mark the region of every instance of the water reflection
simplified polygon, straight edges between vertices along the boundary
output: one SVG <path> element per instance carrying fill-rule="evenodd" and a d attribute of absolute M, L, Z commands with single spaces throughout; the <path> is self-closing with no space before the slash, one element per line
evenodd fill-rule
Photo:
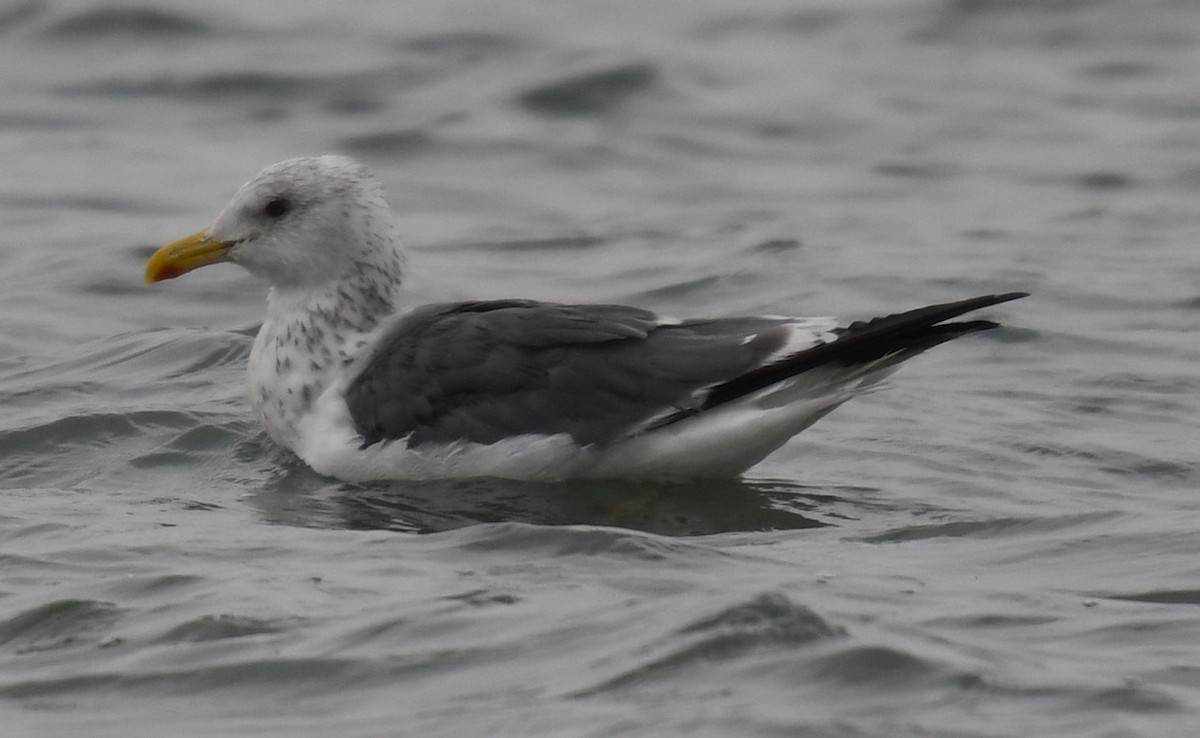
<path fill-rule="evenodd" d="M 418 533 L 438 532 L 481 523 L 520 522 L 541 525 L 604 525 L 674 536 L 702 535 L 728 532 L 803 529 L 830 525 L 842 498 L 826 490 L 778 480 L 717 480 L 691 483 L 597 482 L 530 483 L 496 479 L 348 484 L 322 478 L 298 463 L 285 467 L 281 475 L 253 495 L 250 500 L 268 521 L 288 525 L 366 530 L 383 529 Z"/>

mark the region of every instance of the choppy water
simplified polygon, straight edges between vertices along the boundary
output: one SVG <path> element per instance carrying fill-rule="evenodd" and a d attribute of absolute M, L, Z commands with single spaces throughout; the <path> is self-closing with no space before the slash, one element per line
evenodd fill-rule
<path fill-rule="evenodd" d="M 689 2 L 158 2 L 139 5 L 29 0 L 0 9 L 0 733 L 16 736 L 471 736 L 1188 736 L 1200 731 L 1200 549 L 1196 418 L 1200 416 L 1200 5 L 1171 1 Z M 331 150 L 362 158 L 386 181 L 410 238 L 413 300 L 508 296 L 633 302 L 676 315 L 772 311 L 860 316 L 983 292 L 1027 288 L 1035 297 L 992 312 L 1010 327 L 939 348 L 900 372 L 891 390 L 852 402 L 738 481 L 693 485 L 528 485 L 490 481 L 352 486 L 321 478 L 269 444 L 247 415 L 241 372 L 265 289 L 233 268 L 215 268 L 151 290 L 140 285 L 141 263 L 155 245 L 204 226 L 237 185 L 267 162 Z"/>

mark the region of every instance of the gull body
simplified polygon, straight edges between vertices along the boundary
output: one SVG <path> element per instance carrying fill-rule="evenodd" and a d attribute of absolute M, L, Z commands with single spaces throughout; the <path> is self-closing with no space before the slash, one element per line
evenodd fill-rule
<path fill-rule="evenodd" d="M 1024 293 L 988 295 L 845 325 L 832 318 L 737 317 L 677 321 L 621 305 L 569 305 L 522 300 L 446 303 L 402 308 L 399 294 L 405 264 L 398 226 L 380 185 L 361 165 L 342 156 L 294 158 L 268 167 L 243 186 L 207 229 L 160 248 L 146 264 L 146 282 L 159 282 L 209 264 L 231 262 L 270 282 L 267 313 L 248 360 L 248 394 L 268 435 L 321 473 L 351 481 L 488 476 L 541 480 L 572 478 L 688 478 L 737 476 L 849 398 L 872 388 L 905 360 L 943 341 L 997 326 L 987 320 L 948 322 L 966 312 L 1022 297 Z"/>

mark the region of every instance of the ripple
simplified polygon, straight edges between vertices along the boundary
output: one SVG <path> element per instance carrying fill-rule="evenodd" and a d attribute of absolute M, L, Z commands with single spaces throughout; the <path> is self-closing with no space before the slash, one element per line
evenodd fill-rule
<path fill-rule="evenodd" d="M 74 414 L 14 430 L 0 431 L 0 447 L 5 455 L 28 455 L 32 458 L 44 458 L 56 450 L 77 446 L 102 446 L 117 438 L 141 435 L 147 429 L 183 430 L 195 424 L 191 413 L 160 410 L 147 410 L 138 412 L 103 412 Z"/>
<path fill-rule="evenodd" d="M 143 597 L 170 594 L 195 588 L 204 583 L 206 578 L 198 575 L 173 573 L 147 575 L 130 573 L 120 579 L 113 582 L 104 589 L 104 594 L 121 600 L 131 597 Z"/>
<path fill-rule="evenodd" d="M 1161 589 L 1135 593 L 1094 595 L 1105 597 L 1109 599 L 1141 602 L 1161 604 L 1175 604 L 1200 605 L 1200 589 Z"/>
<path fill-rule="evenodd" d="M 1099 79 L 1125 79 L 1140 78 L 1160 75 L 1163 71 L 1159 66 L 1141 60 L 1123 59 L 1089 65 L 1080 72 L 1084 76 Z"/>
<path fill-rule="evenodd" d="M 242 368 L 249 354 L 253 339 L 238 332 L 218 332 L 203 330 L 165 329 L 116 335 L 85 344 L 66 356 L 43 362 L 19 361 L 8 367 L 0 367 L 0 379 L 5 390 L 0 396 L 10 403 L 25 399 L 36 400 L 39 406 L 77 396 L 98 394 L 102 387 L 110 391 L 132 386 L 144 400 L 146 390 L 166 381 L 204 377 L 206 385 L 213 378 L 205 373 L 218 368 Z"/>
<path fill-rule="evenodd" d="M 664 653 L 582 692 L 578 696 L 590 695 L 671 677 L 681 672 L 687 672 L 704 663 L 706 671 L 721 662 L 737 661 L 754 652 L 779 649 L 789 651 L 818 642 L 845 636 L 844 629 L 830 623 L 808 608 L 793 602 L 785 595 L 769 592 L 729 607 L 711 616 L 696 620 L 678 629 L 664 641 L 649 647 L 650 651 Z"/>
<path fill-rule="evenodd" d="M 653 65 L 646 63 L 630 63 L 573 75 L 540 85 L 521 93 L 518 97 L 519 104 L 530 111 L 546 115 L 595 115 L 610 111 L 634 95 L 645 93 L 656 83 L 657 72 Z"/>
<path fill-rule="evenodd" d="M 678 635 L 698 634 L 717 637 L 721 646 L 731 645 L 739 647 L 763 644 L 804 644 L 823 638 L 844 635 L 844 630 L 830 625 L 810 609 L 793 603 L 788 597 L 777 593 L 765 593 L 745 602 L 726 609 L 711 617 L 696 621 L 680 629 Z"/>
<path fill-rule="evenodd" d="M 1109 0 L 953 0 L 948 4 L 954 12 L 968 14 L 1037 12 L 1048 13 L 1066 13 L 1106 4 Z"/>
<path fill-rule="evenodd" d="M 536 239 L 493 240 L 455 243 L 445 248 L 457 253 L 466 250 L 512 252 L 523 253 L 535 250 L 542 251 L 569 251 L 594 248 L 607 245 L 610 240 L 597 236 L 565 236 L 559 237 Z"/>
<path fill-rule="evenodd" d="M 684 556 L 690 557 L 700 553 L 707 555 L 716 554 L 709 549 L 696 547 L 680 541 L 653 537 L 647 535 L 612 529 L 580 527 L 566 528 L 550 528 L 514 523 L 499 523 L 468 529 L 461 534 L 457 544 L 466 550 L 493 552 L 513 550 L 548 557 L 595 557 L 602 556 L 653 562 Z"/>
<path fill-rule="evenodd" d="M 227 98 L 252 98 L 256 100 L 288 100 L 311 95 L 327 90 L 332 84 L 330 80 L 320 76 L 247 71 L 203 74 L 198 76 L 164 76 L 146 79 L 112 78 L 62 87 L 60 91 L 69 94 L 97 94 L 111 96 L 159 97 L 190 99 L 202 101 L 215 101 Z"/>
<path fill-rule="evenodd" d="M 130 461 L 132 466 L 142 469 L 167 468 L 182 468 L 190 466 L 200 453 L 222 452 L 235 446 L 244 436 L 243 428 L 236 424 L 230 424 L 226 418 L 219 422 L 200 422 L 176 435 L 163 445 L 147 453 L 132 457 Z"/>
<path fill-rule="evenodd" d="M 637 297 L 651 303 L 658 301 L 677 300 L 695 294 L 703 294 L 712 290 L 730 280 L 732 275 L 724 273 L 718 275 L 709 275 L 678 281 L 658 287 L 642 291 Z"/>
<path fill-rule="evenodd" d="M 1119 687 L 1098 690 L 1087 695 L 1078 701 L 1078 708 L 1084 711 L 1107 710 L 1140 713 L 1181 713 L 1185 711 L 1185 705 L 1177 698 L 1165 691 L 1148 685 L 1134 684 L 1127 684 Z"/>
<path fill-rule="evenodd" d="M 433 139 L 426 131 L 418 129 L 384 131 L 351 136 L 341 139 L 339 147 L 352 154 L 371 157 L 394 156 L 407 156 L 426 151 L 432 147 Z"/>
<path fill-rule="evenodd" d="M 152 331 L 115 336 L 82 345 L 67 355 L 47 362 L 18 361 L 0 370 L 1 398 L 9 412 L 0 431 L 0 449 L 7 462 L 1 478 L 24 486 L 54 484 L 76 485 L 131 471 L 130 459 L 143 468 L 166 463 L 195 464 L 197 451 L 226 450 L 241 433 L 241 386 L 228 390 L 210 374 L 213 367 L 236 366 L 240 375 L 250 341 L 240 334 L 203 331 Z M 206 410 L 196 411 L 195 391 L 209 396 Z M 181 399 L 180 392 L 192 392 L 192 399 Z"/>
<path fill-rule="evenodd" d="M 1051 517 L 1006 517 L 975 521 L 960 521 L 899 527 L 874 535 L 863 537 L 857 540 L 870 543 L 890 543 L 941 538 L 1009 536 L 1014 534 L 1052 532 L 1108 518 L 1109 513 L 1091 513 L 1086 514 Z"/>
<path fill-rule="evenodd" d="M 470 31 L 459 31 L 419 36 L 406 39 L 403 43 L 405 48 L 424 54 L 436 55 L 444 61 L 447 56 L 457 63 L 477 63 L 512 51 L 522 46 L 515 37 L 491 33 Z"/>
<path fill-rule="evenodd" d="M 954 177 L 957 173 L 954 167 L 944 162 L 926 161 L 911 161 L 905 162 L 897 161 L 878 163 L 873 169 L 876 173 L 891 177 L 935 181 L 947 180 Z"/>
<path fill-rule="evenodd" d="M 817 658 L 811 668 L 822 678 L 855 685 L 872 684 L 884 685 L 890 688 L 903 687 L 915 689 L 923 682 L 933 679 L 939 680 L 948 675 L 946 667 L 932 660 L 890 646 L 867 644 L 856 644 Z"/>
<path fill-rule="evenodd" d="M 1189 481 L 1197 478 L 1199 470 L 1193 458 L 1174 460 L 1152 457 L 1116 449 L 1106 449 L 1098 466 L 1099 470 L 1110 474 L 1141 479 L 1161 480 Z"/>
<path fill-rule="evenodd" d="M 191 643 L 215 641 L 264 634 L 277 633 L 285 630 L 284 626 L 276 622 L 249 617 L 232 615 L 206 615 L 176 626 L 156 639 L 154 643 Z"/>
<path fill-rule="evenodd" d="M 79 210 L 88 210 L 103 213 L 138 215 L 147 215 L 160 213 L 161 209 L 154 204 L 127 199 L 94 195 L 85 195 L 61 193 L 53 196 L 46 196 L 25 192 L 6 194 L 5 199 L 9 204 L 28 209 L 41 209 L 61 212 L 64 207 Z M 67 127 L 57 125 L 54 119 L 45 119 L 48 127 Z M 72 126 L 79 125 L 77 120 Z"/>
<path fill-rule="evenodd" d="M 39 698 L 72 697 L 90 693 L 106 694 L 125 691 L 144 697 L 151 695 L 182 695 L 191 697 L 201 693 L 228 692 L 244 699 L 249 694 L 275 694 L 296 698 L 326 691 L 332 682 L 347 686 L 367 680 L 382 670 L 360 660 L 339 658 L 298 658 L 294 659 L 267 659 L 173 671 L 128 673 L 105 672 L 46 679 L 32 679 L 0 686 L 0 695 L 15 698 Z"/>
<path fill-rule="evenodd" d="M 1114 171 L 1096 171 L 1079 174 L 1077 182 L 1080 187 L 1090 190 L 1113 190 L 1129 188 L 1135 184 L 1134 178 L 1126 173 Z"/>
<path fill-rule="evenodd" d="M 93 644 L 101 640 L 95 635 L 97 631 L 104 630 L 118 619 L 123 611 L 112 603 L 91 600 L 65 599 L 46 603 L 18 613 L 0 622 L 0 646 L 13 647 L 19 653 L 49 650 L 77 646 L 83 643 Z"/>
<path fill-rule="evenodd" d="M 85 128 L 88 123 L 76 116 L 15 112 L 0 112 L 0 130 L 17 132 L 40 131 L 58 131 Z M 8 202 L 21 203 L 22 199 L 26 200 L 31 206 L 57 210 L 63 203 L 60 197 L 30 197 L 22 192 L 4 195 Z M 147 212 L 151 211 L 144 203 L 136 205 L 126 202 L 121 204 L 126 207 L 144 207 Z"/>
<path fill-rule="evenodd" d="M 785 253 L 797 250 L 801 248 L 801 242 L 793 238 L 772 238 L 757 243 L 747 247 L 747 251 L 755 253 L 770 254 L 778 254 Z"/>
<path fill-rule="evenodd" d="M 474 607 L 483 607 L 497 605 L 509 606 L 520 602 L 521 598 L 513 594 L 497 592 L 486 589 L 476 589 L 465 592 L 451 595 L 445 595 L 440 599 L 458 602 Z"/>
<path fill-rule="evenodd" d="M 924 625 L 940 627 L 996 629 L 997 628 L 1023 628 L 1040 626 L 1058 622 L 1060 618 L 1055 615 L 1037 615 L 1002 613 L 984 613 L 980 614 L 963 615 L 940 617 L 926 621 Z"/>
<path fill-rule="evenodd" d="M 851 16 L 847 11 L 828 8 L 812 8 L 777 14 L 747 13 L 727 16 L 703 23 L 697 30 L 699 36 L 718 38 L 732 34 L 753 33 L 780 33 L 792 35 L 815 35 L 831 30 L 845 22 Z"/>
<path fill-rule="evenodd" d="M 89 39 L 141 40 L 157 38 L 167 38 L 172 39 L 203 36 L 211 33 L 213 29 L 204 23 L 184 15 L 150 8 L 97 8 L 77 13 L 50 25 L 45 32 L 48 37 L 75 41 Z"/>

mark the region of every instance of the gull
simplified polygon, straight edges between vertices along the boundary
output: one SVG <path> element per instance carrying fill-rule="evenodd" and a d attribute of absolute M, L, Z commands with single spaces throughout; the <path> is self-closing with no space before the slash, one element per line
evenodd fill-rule
<path fill-rule="evenodd" d="M 848 323 L 825 317 L 727 317 L 673 320 L 636 307 L 611 304 L 563 304 L 522 299 L 451 302 L 406 307 L 400 300 L 405 261 L 397 222 L 380 184 L 358 163 L 343 156 L 293 158 L 267 167 L 241 188 L 208 228 L 157 249 L 145 267 L 147 284 L 170 279 L 207 265 L 230 261 L 270 283 L 267 312 L 248 359 L 248 396 L 268 436 L 322 474 L 350 481 L 491 476 L 526 480 L 597 479 L 690 479 L 738 476 L 847 400 L 874 388 L 903 362 L 947 340 L 998 327 L 991 320 L 952 320 L 965 313 L 1026 296 L 1022 291 L 986 295 Z"/>

